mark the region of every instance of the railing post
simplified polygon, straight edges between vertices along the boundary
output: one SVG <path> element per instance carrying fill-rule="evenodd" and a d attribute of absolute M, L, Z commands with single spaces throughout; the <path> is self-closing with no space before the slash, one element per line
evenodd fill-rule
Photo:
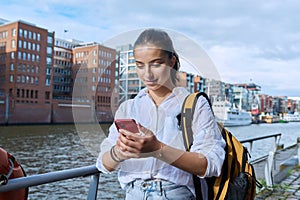
<path fill-rule="evenodd" d="M 272 171 L 272 167 L 274 160 L 274 152 L 270 151 L 268 156 L 267 161 L 265 165 L 265 175 L 266 185 L 271 188 L 272 188 L 273 184 Z"/>
<path fill-rule="evenodd" d="M 98 174 L 95 174 L 91 176 L 91 180 L 88 194 L 87 199 L 88 200 L 95 200 L 97 199 L 97 195 L 98 185 L 99 181 L 100 173 L 96 173 Z"/>
<path fill-rule="evenodd" d="M 297 138 L 297 142 L 298 156 L 298 165 L 300 165 L 300 137 Z"/>

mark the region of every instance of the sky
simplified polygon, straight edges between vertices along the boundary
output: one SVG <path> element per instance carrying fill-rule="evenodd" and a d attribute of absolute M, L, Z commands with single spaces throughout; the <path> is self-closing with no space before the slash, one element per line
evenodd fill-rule
<path fill-rule="evenodd" d="M 50 31 L 55 31 L 55 36 L 64 39 L 75 39 L 87 42 L 93 41 L 102 43 L 127 31 L 151 27 L 171 30 L 182 34 L 196 43 L 205 51 L 214 64 L 222 80 L 227 83 L 248 83 L 252 82 L 262 87 L 261 93 L 274 96 L 300 97 L 300 1 L 296 0 L 253 0 L 249 1 L 243 0 L 187 0 L 181 1 L 159 0 L 144 1 L 138 0 L 128 0 L 124 1 L 118 0 L 45 0 L 41 1 L 29 0 L 0 0 L 0 17 L 11 21 L 24 20 L 35 24 Z"/>

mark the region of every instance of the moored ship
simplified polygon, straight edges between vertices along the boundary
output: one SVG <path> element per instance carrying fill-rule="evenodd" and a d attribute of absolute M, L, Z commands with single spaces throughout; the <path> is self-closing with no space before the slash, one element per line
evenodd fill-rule
<path fill-rule="evenodd" d="M 224 126 L 239 126 L 250 125 L 252 122 L 251 114 L 250 113 L 237 108 L 232 107 L 232 106 L 229 102 L 225 101 L 217 101 L 213 103 L 213 110 L 215 114 L 216 118 L 217 121 L 224 124 Z"/>
<path fill-rule="evenodd" d="M 291 114 L 289 113 L 284 116 L 283 119 L 289 122 L 300 122 L 300 114 L 298 112 L 294 112 L 294 114 Z"/>

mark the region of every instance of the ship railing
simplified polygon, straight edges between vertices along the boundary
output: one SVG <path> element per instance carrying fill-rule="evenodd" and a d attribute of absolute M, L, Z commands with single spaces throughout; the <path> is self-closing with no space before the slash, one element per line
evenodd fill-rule
<path fill-rule="evenodd" d="M 0 185 L 0 192 L 7 192 L 24 188 L 60 181 L 80 177 L 84 177 L 91 176 L 90 184 L 88 193 L 87 198 L 89 200 L 93 200 L 97 198 L 97 193 L 100 173 L 94 164 L 89 166 L 85 166 L 83 167 L 64 170 L 34 175 L 18 178 L 13 179 L 9 179 L 8 183 L 5 185 Z M 281 136 L 281 133 L 275 134 L 249 139 L 240 140 L 241 143 L 250 143 L 250 154 L 252 151 L 252 146 L 255 141 L 261 140 L 273 137 L 275 138 L 275 143 L 278 144 Z M 264 156 L 264 160 L 265 158 L 271 159 L 271 163 L 267 162 L 266 167 L 271 168 L 274 161 L 274 156 L 276 149 L 273 149 L 273 156 L 270 156 L 271 154 Z M 265 175 L 267 179 L 272 179 L 271 171 L 268 171 Z"/>

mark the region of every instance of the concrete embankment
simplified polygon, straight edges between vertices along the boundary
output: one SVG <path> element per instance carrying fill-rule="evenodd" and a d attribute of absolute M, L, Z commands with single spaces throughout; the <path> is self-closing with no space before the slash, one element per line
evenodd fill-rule
<path fill-rule="evenodd" d="M 266 187 L 262 190 L 257 193 L 256 199 L 260 200 L 263 199 L 271 200 L 282 199 L 300 199 L 300 170 L 298 156 L 298 146 L 296 143 L 295 145 L 276 151 L 274 155 L 274 159 L 271 170 L 273 186 L 266 188 Z M 261 182 L 265 182 L 266 178 L 265 177 L 265 165 L 267 161 L 267 158 L 253 164 L 256 173 L 257 179 Z"/>

